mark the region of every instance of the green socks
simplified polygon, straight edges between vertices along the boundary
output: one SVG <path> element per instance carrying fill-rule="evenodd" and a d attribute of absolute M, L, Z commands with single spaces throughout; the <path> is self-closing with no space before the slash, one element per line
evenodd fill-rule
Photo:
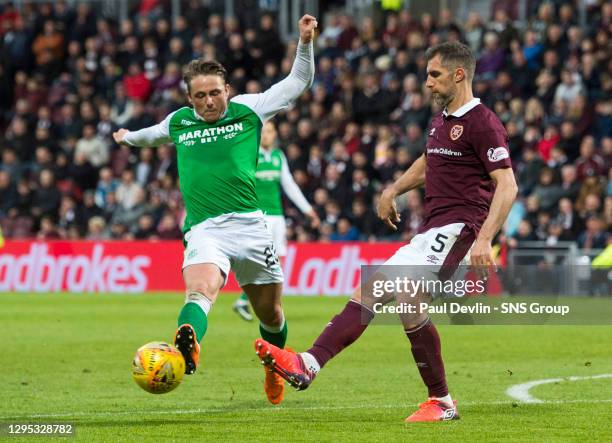
<path fill-rule="evenodd" d="M 244 292 L 240 295 L 239 300 L 241 301 L 248 302 L 248 298 L 246 294 Z"/>
<path fill-rule="evenodd" d="M 180 312 L 178 319 L 178 327 L 184 324 L 188 324 L 192 326 L 196 334 L 197 341 L 200 342 L 206 333 L 208 323 L 207 316 L 203 309 L 197 304 L 192 302 L 188 302 L 183 307 Z"/>
<path fill-rule="evenodd" d="M 283 323 L 281 328 L 274 328 L 260 323 L 260 333 L 262 338 L 272 344 L 282 349 L 285 345 L 287 339 L 288 331 L 287 322 L 283 318 Z"/>

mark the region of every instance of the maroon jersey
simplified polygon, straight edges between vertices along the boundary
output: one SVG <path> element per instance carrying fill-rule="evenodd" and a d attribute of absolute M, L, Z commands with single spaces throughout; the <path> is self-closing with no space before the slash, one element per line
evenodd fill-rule
<path fill-rule="evenodd" d="M 419 232 L 453 223 L 463 222 L 475 232 L 479 230 L 487 216 L 494 190 L 494 184 L 488 174 L 496 169 L 511 167 L 508 145 L 508 137 L 504 127 L 495 114 L 477 99 L 473 99 L 449 116 L 444 112 L 435 115 L 431 121 L 426 148 L 425 209 L 425 221 Z"/>

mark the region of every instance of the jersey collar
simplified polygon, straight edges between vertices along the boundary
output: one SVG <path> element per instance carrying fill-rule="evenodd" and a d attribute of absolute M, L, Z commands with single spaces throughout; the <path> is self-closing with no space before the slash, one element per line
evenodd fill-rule
<path fill-rule="evenodd" d="M 195 118 L 202 121 L 205 121 L 203 117 L 199 115 L 195 109 L 195 107 L 191 107 L 194 118 Z M 226 116 L 228 112 L 229 103 L 228 102 L 228 106 L 224 112 L 220 117 L 218 121 L 219 121 L 226 117 Z"/>
<path fill-rule="evenodd" d="M 478 105 L 480 104 L 480 99 L 478 98 L 474 98 L 462 106 L 450 115 L 456 117 L 461 117 Z M 448 114 L 446 108 L 442 111 L 442 113 L 444 117 L 448 117 Z"/>

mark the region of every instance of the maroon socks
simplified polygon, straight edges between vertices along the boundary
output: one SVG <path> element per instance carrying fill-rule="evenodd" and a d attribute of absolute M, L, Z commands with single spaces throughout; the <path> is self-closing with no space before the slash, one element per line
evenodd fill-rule
<path fill-rule="evenodd" d="M 405 331 L 411 343 L 411 348 L 413 356 L 421 376 L 428 389 L 430 397 L 435 397 L 440 398 L 448 395 L 448 388 L 446 382 L 444 366 L 441 354 L 441 345 L 439 336 L 436 328 L 429 318 L 420 325 L 413 329 Z"/>
<path fill-rule="evenodd" d="M 347 304 L 342 312 L 337 315 L 331 320 L 312 346 L 307 352 L 315 357 L 321 368 L 332 358 L 359 338 L 375 315 L 364 306 L 356 301 L 350 300 Z"/>

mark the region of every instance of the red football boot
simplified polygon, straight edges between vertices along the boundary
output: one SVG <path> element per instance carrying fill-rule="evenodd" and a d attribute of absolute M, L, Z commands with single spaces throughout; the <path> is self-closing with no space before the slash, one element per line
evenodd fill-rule
<path fill-rule="evenodd" d="M 292 386 L 298 390 L 305 390 L 310 384 L 312 380 L 312 374 L 308 373 L 300 356 L 296 353 L 287 349 L 281 349 L 273 345 L 262 339 L 257 339 L 254 343 L 255 350 L 262 363 L 266 368 L 279 376 L 286 381 Z"/>
<path fill-rule="evenodd" d="M 418 410 L 404 420 L 407 422 L 430 422 L 441 421 L 456 420 L 460 418 L 456 408 L 457 402 L 453 400 L 453 405 L 449 405 L 436 399 L 430 398 L 425 402 L 420 404 Z"/>

